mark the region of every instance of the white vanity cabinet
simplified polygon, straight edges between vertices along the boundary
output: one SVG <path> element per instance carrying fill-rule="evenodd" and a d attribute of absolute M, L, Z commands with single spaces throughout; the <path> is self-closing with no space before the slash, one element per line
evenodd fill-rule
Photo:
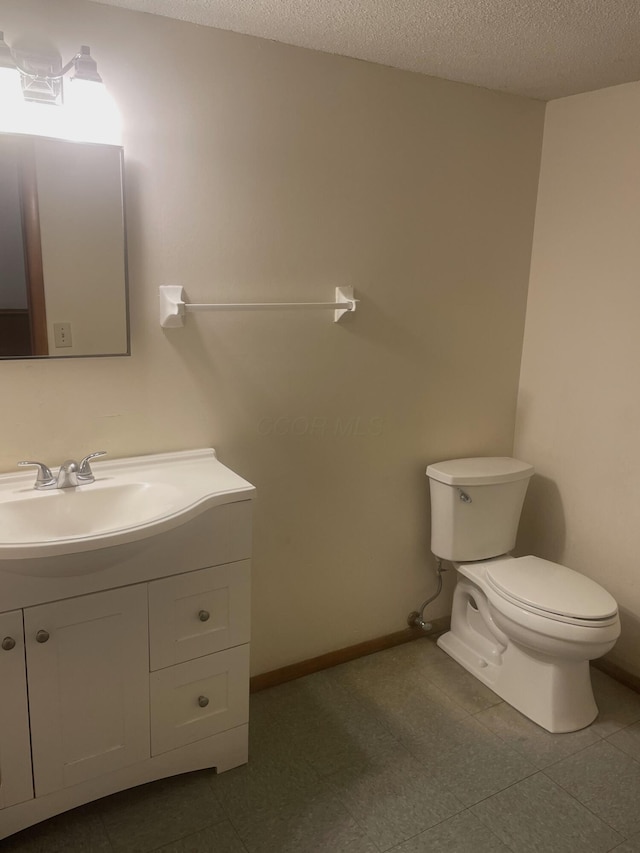
<path fill-rule="evenodd" d="M 24 614 L 34 784 L 36 797 L 71 786 L 149 758 L 149 726 L 147 584 L 142 584 L 25 609 Z"/>
<path fill-rule="evenodd" d="M 0 565 L 0 691 L 0 839 L 51 816 L 111 793 L 178 773 L 207 768 L 222 772 L 248 761 L 251 512 L 253 487 L 236 477 L 235 489 L 216 497 L 215 504 L 152 537 L 86 552 Z M 227 481 L 235 474 L 222 469 Z"/>
<path fill-rule="evenodd" d="M 22 610 L 0 614 L 0 810 L 33 798 L 28 714 L 23 622 Z"/>

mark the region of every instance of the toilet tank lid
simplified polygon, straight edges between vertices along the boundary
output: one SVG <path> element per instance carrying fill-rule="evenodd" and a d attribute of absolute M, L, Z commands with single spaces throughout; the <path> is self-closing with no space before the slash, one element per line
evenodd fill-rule
<path fill-rule="evenodd" d="M 530 478 L 535 471 L 532 465 L 510 457 L 476 457 L 450 460 L 432 464 L 427 467 L 426 473 L 429 478 L 448 485 L 466 486 L 495 484 L 510 482 Z"/>

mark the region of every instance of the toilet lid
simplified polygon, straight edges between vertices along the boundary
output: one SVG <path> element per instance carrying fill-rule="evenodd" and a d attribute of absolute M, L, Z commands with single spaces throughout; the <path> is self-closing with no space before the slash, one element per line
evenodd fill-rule
<path fill-rule="evenodd" d="M 617 613 L 617 604 L 614 598 L 596 582 L 564 566 L 532 556 L 501 560 L 487 566 L 486 576 L 489 583 L 495 590 L 525 607 L 532 607 L 555 615 L 590 620 L 600 620 L 612 617 Z"/>

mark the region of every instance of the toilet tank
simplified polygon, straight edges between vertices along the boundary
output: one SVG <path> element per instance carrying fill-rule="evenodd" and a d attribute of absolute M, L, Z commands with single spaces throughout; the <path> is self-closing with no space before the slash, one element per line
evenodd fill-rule
<path fill-rule="evenodd" d="M 531 465 L 509 457 L 481 457 L 450 460 L 429 465 L 426 472 L 430 483 L 431 505 L 431 550 L 437 557 L 452 561 L 477 561 L 505 554 L 513 549 L 527 487 L 534 470 Z"/>

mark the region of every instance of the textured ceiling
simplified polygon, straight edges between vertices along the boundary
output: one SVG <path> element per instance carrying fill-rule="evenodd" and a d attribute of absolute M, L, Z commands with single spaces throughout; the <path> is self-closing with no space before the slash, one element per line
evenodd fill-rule
<path fill-rule="evenodd" d="M 546 100 L 640 79 L 640 0 L 93 0 L 114 5 L 352 57 L 458 81 Z"/>

